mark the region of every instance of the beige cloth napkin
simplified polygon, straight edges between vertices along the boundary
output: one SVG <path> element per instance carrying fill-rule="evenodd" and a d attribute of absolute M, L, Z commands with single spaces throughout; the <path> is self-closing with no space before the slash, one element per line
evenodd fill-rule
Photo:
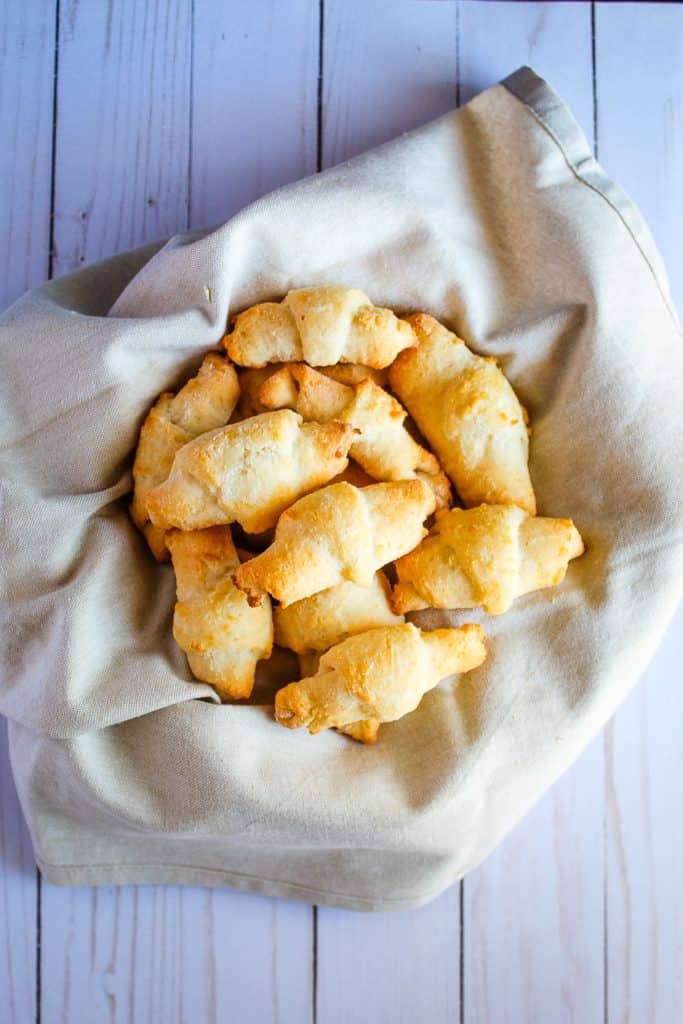
<path fill-rule="evenodd" d="M 378 149 L 259 201 L 215 231 L 116 258 L 28 294 L 5 315 L 0 328 L 2 426 L 0 513 L 3 603 L 0 708 L 9 717 L 12 766 L 42 872 L 49 881 L 67 884 L 158 882 L 221 885 L 361 909 L 398 907 L 425 902 L 481 861 L 604 724 L 644 669 L 677 605 L 683 584 L 682 442 L 683 348 L 659 256 L 638 211 L 600 169 L 566 106 L 527 68 L 464 107 Z M 377 746 L 365 748 L 332 731 L 313 737 L 276 726 L 264 686 L 251 706 L 218 706 L 208 687 L 194 683 L 170 633 L 174 586 L 171 568 L 153 564 L 127 515 L 131 457 L 142 418 L 159 391 L 177 385 L 220 338 L 229 312 L 300 286 L 328 282 L 360 287 L 377 303 L 403 310 L 427 310 L 458 330 L 480 352 L 497 356 L 532 416 L 531 467 L 541 514 L 573 516 L 588 545 L 560 588 L 523 597 L 501 618 L 469 613 L 451 619 L 483 621 L 491 643 L 488 662 L 457 685 L 448 681 L 426 696 L 416 713 L 383 728 Z"/>

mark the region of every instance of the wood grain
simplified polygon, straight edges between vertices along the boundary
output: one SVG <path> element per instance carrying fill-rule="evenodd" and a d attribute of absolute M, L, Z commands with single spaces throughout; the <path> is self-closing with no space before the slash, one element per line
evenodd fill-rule
<path fill-rule="evenodd" d="M 318 938 L 317 1024 L 404 1024 L 453 1022 L 458 1020 L 460 1002 L 459 887 L 455 886 L 426 907 L 413 911 L 401 911 L 368 915 L 329 909 L 319 910 Z"/>
<path fill-rule="evenodd" d="M 683 804 L 683 740 L 679 700 L 683 651 L 683 613 L 681 609 L 642 683 L 627 701 L 605 733 L 605 767 L 607 802 L 607 1021 L 631 1024 L 643 1021 L 678 1021 L 683 1000 L 683 889 L 680 874 L 683 828 L 680 809 Z M 599 5 L 596 10 L 596 53 L 599 157 L 607 172 L 623 185 L 643 212 L 668 268 L 674 302 L 683 307 L 683 267 L 681 263 L 681 228 L 683 220 L 683 13 L 682 6 Z M 629 70 L 626 89 L 624 67 Z"/>
<path fill-rule="evenodd" d="M 682 608 L 646 675 L 605 733 L 607 816 L 607 971 L 606 984 L 607 1020 L 611 1022 L 678 1021 L 683 993 L 683 894 L 680 881 L 681 851 L 683 847 L 683 822 L 679 810 L 683 802 L 683 743 L 679 715 L 671 712 L 678 707 L 683 649 L 683 612 Z"/>
<path fill-rule="evenodd" d="M 85 1021 L 152 1024 L 212 1024 L 223 1021 L 310 1021 L 311 997 L 311 914 L 301 905 L 218 890 L 172 887 L 132 887 L 61 890 L 45 885 L 43 896 L 44 929 L 48 924 L 48 942 L 44 942 L 42 1020 L 47 1024 L 81 1024 Z"/>
<path fill-rule="evenodd" d="M 0 722 L 0 1018 L 8 1024 L 24 1024 L 35 1019 L 36 1002 L 37 894 L 37 874 L 29 835 L 20 810 L 11 773 L 7 745 L 7 723 L 3 718 Z"/>
<path fill-rule="evenodd" d="M 134 0 L 119 0 L 106 4 L 63 0 L 60 7 L 54 219 L 54 275 L 59 275 L 92 261 L 187 228 L 190 106 L 191 0 L 170 0 L 164 3 L 139 3 Z"/>
<path fill-rule="evenodd" d="M 507 1021 L 597 1022 L 603 1020 L 603 838 L 602 745 L 599 737 L 483 864 L 465 879 L 464 948 L 464 1021 Z"/>
<path fill-rule="evenodd" d="M 454 2 L 410 0 L 397 4 L 389 0 L 376 0 L 371 4 L 341 0 L 326 0 L 324 25 L 323 84 L 322 164 L 326 167 L 335 164 L 450 110 L 456 105 L 456 35 L 457 12 Z"/>
<path fill-rule="evenodd" d="M 465 1021 L 597 1021 L 603 1018 L 603 828 L 602 747 L 597 741 L 557 783 L 490 858 L 464 881 L 464 977 L 463 1008 Z M 590 11 L 586 4 L 486 3 L 460 5 L 459 62 L 463 102 L 523 64 L 531 64 L 568 102 L 589 139 L 593 137 L 593 109 Z"/>
<path fill-rule="evenodd" d="M 194 15 L 191 189 L 191 226 L 200 227 L 219 223 L 271 189 L 316 172 L 319 0 L 293 0 L 287 4 L 241 0 L 219 5 L 211 0 L 194 0 Z"/>
<path fill-rule="evenodd" d="M 653 234 L 668 271 L 673 298 L 680 311 L 683 307 L 683 260 L 681 254 L 683 215 L 683 25 L 683 8 L 680 4 L 662 5 L 599 4 L 596 8 L 596 75 L 599 157 L 608 174 L 615 178 L 640 208 Z"/>
<path fill-rule="evenodd" d="M 593 138 L 593 115 L 590 3 L 518 2 L 495 2 L 484 3 L 460 3 L 459 8 L 459 43 L 458 52 L 461 102 L 465 103 L 475 95 L 525 64 L 534 68 L 568 104 L 589 140 Z"/>
<path fill-rule="evenodd" d="M 55 23 L 54 0 L 33 0 L 29 3 L 8 3 L 0 5 L 0 266 L 0 310 L 5 308 L 28 288 L 47 278 L 49 264 L 50 204 Z"/>

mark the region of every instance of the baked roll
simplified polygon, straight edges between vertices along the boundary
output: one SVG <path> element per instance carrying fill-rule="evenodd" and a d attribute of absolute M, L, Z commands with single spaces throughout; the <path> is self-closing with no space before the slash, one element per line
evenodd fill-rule
<path fill-rule="evenodd" d="M 514 598 L 528 592 L 559 584 L 565 576 L 569 560 L 581 555 L 584 549 L 581 537 L 571 520 L 529 516 L 525 511 L 514 506 L 482 506 L 470 510 L 454 509 L 440 515 L 429 535 L 414 550 L 397 560 L 395 565 L 399 581 L 392 592 L 395 612 L 400 613 L 431 607 L 454 609 L 480 607 L 490 614 L 499 614 L 508 610 Z"/>
<path fill-rule="evenodd" d="M 377 741 L 380 723 L 377 719 L 366 719 L 338 728 L 338 731 L 364 744 L 373 744 Z M 317 674 L 320 657 L 319 653 L 299 654 L 298 658 L 301 678 Z"/>
<path fill-rule="evenodd" d="M 404 618 L 393 612 L 390 604 L 391 588 L 383 572 L 377 572 L 368 586 L 361 586 L 348 580 L 285 607 L 274 608 L 274 624 L 276 643 L 302 655 L 311 652 L 324 652 L 350 635 L 380 626 L 401 624 Z"/>
<path fill-rule="evenodd" d="M 236 586 L 230 577 L 240 562 L 228 526 L 216 526 L 204 530 L 184 532 L 172 530 L 167 534 L 167 542 L 176 576 L 177 596 L 173 624 L 173 634 L 178 644 L 186 653 L 190 669 L 197 679 L 210 683 L 222 699 L 245 698 L 251 694 L 257 661 L 270 656 L 273 643 L 273 630 L 271 604 L 267 594 L 261 593 L 258 601 L 250 600 Z"/>
<path fill-rule="evenodd" d="M 348 463 L 346 456 L 354 431 L 350 424 L 334 423 L 324 424 L 304 423 L 301 417 L 288 409 L 261 414 L 205 434 L 181 448 L 177 453 L 167 480 L 147 493 L 146 503 L 151 522 L 162 528 L 176 527 L 187 531 L 236 521 L 249 533 L 259 533 L 273 526 L 284 509 L 302 495 L 319 487 L 344 470 Z"/>
<path fill-rule="evenodd" d="M 281 515 L 276 527 L 274 542 L 263 552 L 237 569 L 235 575 L 236 582 L 246 590 L 266 590 L 286 606 L 347 580 L 369 587 L 376 570 L 414 547 L 426 533 L 422 524 L 435 507 L 434 493 L 421 481 L 416 479 L 373 485 L 359 489 L 347 483 L 336 483 L 310 494 L 296 502 Z"/>
<path fill-rule="evenodd" d="M 408 410 L 449 476 L 465 506 L 472 507 L 483 503 L 517 505 L 533 516 L 537 510 L 528 469 L 528 435 L 525 413 L 508 381 L 493 359 L 476 356 L 462 340 L 430 316 L 421 313 L 409 318 L 419 342 L 417 347 L 402 353 L 390 370 L 391 386 Z"/>
<path fill-rule="evenodd" d="M 286 365 L 266 380 L 258 393 L 258 401 L 268 409 L 289 408 L 295 410 L 306 420 L 325 422 L 336 420 L 349 423 L 356 431 L 348 454 L 374 478 L 380 481 L 421 478 L 434 490 L 438 507 L 448 507 L 451 502 L 450 484 L 434 455 L 416 442 L 403 425 L 407 413 L 396 399 L 368 378 L 361 379 L 355 387 L 345 385 L 302 363 Z"/>
<path fill-rule="evenodd" d="M 280 724 L 291 729 L 306 727 L 312 735 L 330 727 L 342 728 L 371 719 L 380 722 L 394 721 L 415 709 L 425 693 L 450 674 L 466 672 L 482 664 L 486 657 L 485 638 L 479 625 L 469 624 L 456 629 L 440 629 L 422 632 L 411 623 L 385 627 L 354 635 L 322 655 L 316 674 L 293 683 L 278 691 L 275 700 L 275 717 Z"/>
<path fill-rule="evenodd" d="M 327 366 L 342 362 L 359 363 L 374 368 L 382 368 L 391 364 L 399 352 L 415 343 L 415 337 L 409 324 L 397 318 L 391 310 L 373 306 L 367 296 L 360 290 L 334 286 L 291 290 L 282 302 L 267 302 L 253 306 L 236 317 L 232 332 L 222 340 L 231 358 L 241 366 L 260 367 L 273 362 L 304 361 L 314 366 Z"/>
<path fill-rule="evenodd" d="M 142 531 L 155 558 L 160 562 L 168 557 L 165 542 L 165 528 L 152 525 L 146 507 L 146 497 L 149 491 L 164 481 L 170 472 L 176 452 L 185 444 L 205 432 L 226 424 L 230 418 L 240 394 L 236 372 L 229 360 L 218 353 L 208 353 L 195 376 L 174 395 L 170 393 L 162 394 L 148 414 L 142 426 L 133 467 L 134 488 L 131 509 L 131 516 L 137 527 Z"/>

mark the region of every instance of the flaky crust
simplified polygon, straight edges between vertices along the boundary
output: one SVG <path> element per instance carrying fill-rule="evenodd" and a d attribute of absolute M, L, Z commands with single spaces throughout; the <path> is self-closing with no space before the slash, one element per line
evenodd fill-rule
<path fill-rule="evenodd" d="M 237 522 L 248 532 L 257 533 L 272 527 L 285 508 L 302 495 L 322 485 L 347 467 L 346 455 L 353 436 L 353 428 L 347 424 L 333 422 L 328 424 L 304 423 L 301 417 L 288 409 L 262 414 L 205 434 L 183 447 L 177 453 L 167 480 L 147 494 L 147 509 L 152 523 L 163 528 L 198 529 L 213 525 Z"/>
<path fill-rule="evenodd" d="M 231 358 L 241 366 L 260 367 L 273 362 L 305 361 L 313 366 L 328 366 L 342 362 L 360 363 L 372 368 L 382 368 L 391 364 L 399 352 L 416 343 L 410 324 L 398 319 L 391 310 L 373 306 L 366 294 L 359 290 L 335 286 L 292 290 L 281 303 L 268 302 L 251 307 L 236 317 L 233 330 L 223 341 Z"/>
<path fill-rule="evenodd" d="M 330 485 L 299 500 L 281 515 L 276 528 L 274 542 L 268 549 L 236 570 L 235 581 L 245 589 L 265 589 L 286 606 L 347 580 L 369 587 L 376 571 L 415 546 L 424 535 L 423 521 L 436 508 L 433 492 L 421 481 L 416 479 L 374 485 L 361 489 L 346 483 Z"/>
<path fill-rule="evenodd" d="M 204 530 L 184 532 L 172 530 L 168 533 L 167 542 L 176 575 L 178 601 L 175 607 L 173 633 L 178 644 L 186 653 L 191 670 L 197 679 L 210 683 L 223 699 L 249 697 L 253 687 L 257 661 L 270 656 L 273 643 L 273 630 L 271 604 L 267 594 L 261 593 L 258 601 L 251 600 L 235 586 L 231 576 L 239 561 L 228 526 L 216 526 Z"/>
<path fill-rule="evenodd" d="M 169 475 L 176 452 L 185 444 L 206 431 L 222 426 L 228 422 L 239 396 L 239 387 L 235 369 L 226 357 L 216 353 L 209 353 L 203 361 L 196 375 L 185 384 L 176 395 L 168 393 L 162 394 L 148 414 L 142 426 L 133 468 L 134 489 L 131 510 L 133 521 L 143 533 L 155 557 L 162 562 L 167 556 L 164 528 L 155 526 L 150 522 L 146 507 L 146 497 L 149 491 L 164 481 Z"/>
<path fill-rule="evenodd" d="M 380 722 L 375 719 L 365 719 L 338 728 L 338 731 L 364 744 L 374 744 L 377 740 L 380 726 Z M 317 674 L 321 654 L 316 653 L 298 655 L 300 674 L 301 678 Z"/>
<path fill-rule="evenodd" d="M 393 607 L 399 613 L 431 607 L 457 609 L 481 606 L 490 614 L 500 614 L 508 609 L 515 597 L 531 591 L 559 584 L 565 576 L 569 560 L 583 554 L 583 541 L 571 520 L 529 516 L 525 511 L 514 506 L 483 506 L 467 510 L 455 509 L 440 515 L 428 537 L 416 548 L 395 562 L 399 581 L 393 590 Z"/>
<path fill-rule="evenodd" d="M 425 632 L 409 624 L 385 627 L 354 635 L 322 655 L 316 674 L 284 687 L 276 694 L 275 713 L 277 722 L 291 729 L 305 727 L 313 734 L 331 727 L 341 728 L 370 719 L 380 722 L 395 721 L 417 707 L 424 693 L 451 674 L 467 672 L 483 663 L 486 657 L 485 638 L 479 625 L 469 624 L 456 629 L 441 629 Z"/>
<path fill-rule="evenodd" d="M 390 607 L 390 586 L 383 572 L 377 572 L 367 588 L 347 580 L 337 585 L 285 607 L 276 607 L 274 611 L 274 623 L 276 643 L 300 654 L 311 652 L 324 652 L 350 635 L 380 626 L 401 624 L 404 617 L 395 614 Z"/>
<path fill-rule="evenodd" d="M 481 504 L 514 504 L 535 515 L 536 504 L 528 469 L 528 436 L 524 412 L 511 386 L 494 360 L 475 355 L 463 341 L 430 316 L 421 313 L 409 318 L 418 339 L 418 346 L 401 354 L 390 370 L 390 382 L 438 457 L 464 504 L 469 507 Z"/>
<path fill-rule="evenodd" d="M 258 393 L 258 400 L 265 408 L 276 409 L 285 407 L 293 409 L 306 419 L 325 423 L 334 420 L 349 423 L 356 431 L 349 453 L 374 479 L 381 481 L 422 478 L 434 491 L 438 507 L 448 507 L 451 502 L 450 485 L 436 458 L 414 440 L 404 426 L 406 411 L 396 399 L 368 378 L 363 378 L 354 386 L 347 386 L 302 363 L 286 365 L 266 380 Z"/>

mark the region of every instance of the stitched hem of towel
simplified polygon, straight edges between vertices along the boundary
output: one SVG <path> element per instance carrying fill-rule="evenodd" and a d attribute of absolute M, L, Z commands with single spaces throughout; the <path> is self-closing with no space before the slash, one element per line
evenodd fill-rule
<path fill-rule="evenodd" d="M 593 155 L 584 134 L 567 106 L 546 81 L 527 66 L 523 66 L 499 83 L 530 111 L 532 115 L 554 141 L 575 177 L 593 191 L 600 195 L 621 220 L 651 272 L 659 292 L 679 334 L 681 334 L 681 324 L 666 285 L 662 280 L 647 251 L 650 247 L 650 236 L 645 220 L 637 206 L 621 188 L 609 177 Z"/>
<path fill-rule="evenodd" d="M 460 875 L 450 878 L 443 884 L 426 892 L 403 897 L 366 897 L 315 888 L 284 880 L 266 879 L 221 869 L 193 865 L 156 863 L 57 865 L 35 858 L 41 874 L 48 883 L 66 887 L 159 884 L 221 887 L 292 900 L 300 900 L 313 904 L 367 912 L 416 908 L 429 903 L 460 879 Z"/>

